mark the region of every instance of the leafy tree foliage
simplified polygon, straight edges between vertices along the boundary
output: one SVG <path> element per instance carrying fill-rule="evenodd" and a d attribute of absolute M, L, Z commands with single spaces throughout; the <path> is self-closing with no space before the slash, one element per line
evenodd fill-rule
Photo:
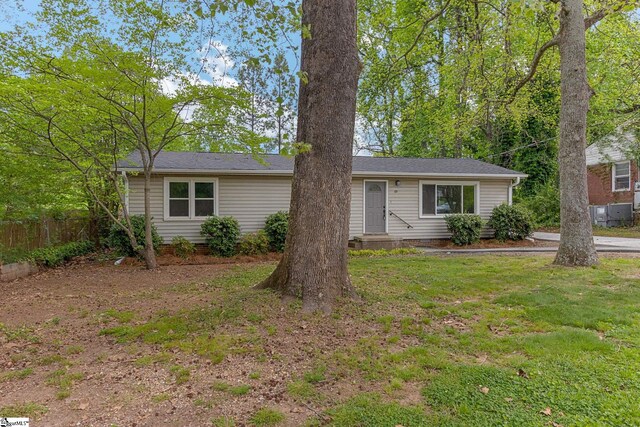
<path fill-rule="evenodd" d="M 67 162 L 73 169 L 85 192 L 128 235 L 132 248 L 143 248 L 147 266 L 152 269 L 156 264 L 152 246 L 152 232 L 148 190 L 156 156 L 163 150 L 193 145 L 204 135 L 209 139 L 208 144 L 222 150 L 249 151 L 256 149 L 261 139 L 238 123 L 237 114 L 246 106 L 246 98 L 236 88 L 217 86 L 206 80 L 207 63 L 206 50 L 212 43 L 214 21 L 199 19 L 198 7 L 191 2 L 175 3 L 136 0 L 87 2 L 81 0 L 73 3 L 53 0 L 43 3 L 35 22 L 1 35 L 0 41 L 5 77 L 0 83 L 0 125 L 13 136 L 11 144 L 24 155 L 50 157 Z M 133 151 L 139 152 L 145 183 L 145 245 L 139 245 L 124 202 L 123 178 L 113 165 Z M 123 215 L 116 215 L 118 205 Z"/>
<path fill-rule="evenodd" d="M 554 37 L 557 31 L 557 7 L 553 2 L 437 0 L 418 2 L 411 0 L 364 0 L 359 2 L 359 44 L 364 66 L 358 94 L 358 118 L 361 131 L 357 142 L 358 148 L 384 155 L 437 157 L 444 156 L 468 156 L 519 169 L 529 174 L 520 191 L 529 195 L 557 173 L 557 135 L 560 94 L 559 57 L 556 49 L 550 46 L 546 55 L 536 56 L 545 41 Z M 640 25 L 634 13 L 617 13 L 600 22 L 597 29 L 587 33 L 587 49 L 590 82 L 595 92 L 590 113 L 590 141 L 599 139 L 623 125 L 634 126 L 638 123 L 633 111 L 640 110 L 637 104 L 639 70 L 630 65 L 640 39 Z M 615 8 L 620 1 L 586 2 L 589 13 L 628 12 L 635 2 L 627 2 L 628 9 Z"/>

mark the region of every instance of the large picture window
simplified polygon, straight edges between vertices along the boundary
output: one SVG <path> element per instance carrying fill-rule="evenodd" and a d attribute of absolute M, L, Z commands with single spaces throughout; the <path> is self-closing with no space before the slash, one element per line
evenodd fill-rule
<path fill-rule="evenodd" d="M 422 182 L 420 195 L 421 207 L 420 216 L 442 215 L 462 213 L 468 213 L 472 214 L 477 213 L 477 183 L 436 183 Z"/>
<path fill-rule="evenodd" d="M 613 191 L 627 191 L 631 189 L 630 182 L 631 175 L 630 172 L 630 162 L 626 161 L 628 162 L 615 163 L 612 168 L 613 178 L 612 180 L 613 184 Z"/>
<path fill-rule="evenodd" d="M 216 186 L 217 180 L 213 178 L 165 178 L 165 219 L 192 219 L 208 217 L 216 214 Z"/>

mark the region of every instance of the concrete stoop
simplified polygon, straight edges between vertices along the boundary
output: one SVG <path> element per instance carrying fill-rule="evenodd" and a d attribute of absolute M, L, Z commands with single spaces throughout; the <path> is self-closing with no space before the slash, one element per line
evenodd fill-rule
<path fill-rule="evenodd" d="M 357 250 L 368 249 L 372 250 L 401 248 L 406 246 L 403 241 L 402 237 L 393 236 L 386 234 L 370 234 L 372 235 L 355 236 L 348 246 Z"/>

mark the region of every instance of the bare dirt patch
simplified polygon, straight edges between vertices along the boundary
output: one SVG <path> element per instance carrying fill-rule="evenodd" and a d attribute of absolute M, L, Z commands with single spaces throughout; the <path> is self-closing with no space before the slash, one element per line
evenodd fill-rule
<path fill-rule="evenodd" d="M 84 260 L 71 265 L 0 285 L 4 308 L 0 312 L 0 375 L 8 375 L 1 383 L 0 408 L 33 403 L 46 408 L 46 413 L 37 417 L 37 425 L 57 426 L 86 425 L 122 425 L 155 426 L 167 424 L 182 426 L 211 425 L 213 420 L 233 419 L 238 426 L 251 425 L 251 416 L 261 408 L 273 408 L 285 415 L 283 425 L 298 426 L 313 418 L 323 419 L 323 410 L 359 393 L 385 390 L 386 384 L 373 381 L 356 381 L 345 367 L 345 376 L 324 376 L 323 365 L 333 363 L 336 350 L 344 351 L 346 363 L 358 363 L 358 345 L 361 340 L 384 341 L 383 326 L 375 319 L 385 313 L 355 305 L 333 316 L 302 316 L 296 303 L 284 304 L 273 294 L 237 288 L 218 279 L 260 266 L 258 262 L 275 257 L 251 258 L 252 263 L 203 264 L 195 265 L 165 265 L 178 261 L 162 256 L 162 267 L 154 271 L 147 271 L 135 261 L 120 266 Z M 179 341 L 175 347 L 141 338 L 119 343 L 117 336 L 100 334 L 107 328 L 144 327 L 159 316 L 181 316 L 201 310 L 204 317 L 214 312 L 222 316 L 239 308 L 241 312 L 234 321 L 212 327 L 207 338 L 220 341 L 227 347 L 221 360 L 198 354 L 197 341 Z M 410 326 L 408 334 L 392 345 L 399 350 L 416 341 Z M 395 314 L 394 329 L 401 329 L 399 319 L 411 315 L 411 308 Z M 410 388 L 408 401 L 415 401 L 420 393 Z M 264 274 L 276 263 L 266 263 Z M 169 340 L 174 331 L 165 331 Z"/>
<path fill-rule="evenodd" d="M 151 272 L 137 266 L 119 266 L 82 262 L 59 269 L 49 270 L 27 278 L 0 284 L 0 293 L 3 297 L 0 319 L 6 334 L 0 334 L 0 372 L 29 372 L 23 380 L 3 381 L 0 408 L 33 401 L 49 409 L 38 425 L 159 425 L 168 420 L 184 420 L 173 425 L 201 425 L 193 421 L 191 397 L 203 391 L 193 391 L 193 385 L 175 386 L 170 369 L 155 365 L 140 367 L 134 362 L 146 354 L 156 354 L 158 350 L 152 346 L 117 344 L 114 339 L 98 335 L 107 323 L 119 323 L 103 313 L 135 313 L 135 318 L 142 322 L 159 311 L 175 311 L 196 305 L 205 305 L 211 296 L 204 293 L 185 292 L 185 286 L 197 288 L 233 265 L 197 265 L 167 266 Z M 177 351 L 171 357 L 171 364 L 190 367 L 198 366 L 196 376 L 206 375 L 206 362 Z M 71 382 L 69 397 L 61 398 L 66 387 L 65 381 Z M 156 397 L 166 392 L 169 397 L 165 402 Z M 155 396 L 157 404 L 150 404 Z"/>
<path fill-rule="evenodd" d="M 272 252 L 264 255 L 238 255 L 231 257 L 216 257 L 204 254 L 197 254 L 184 258 L 179 257 L 171 253 L 163 253 L 157 257 L 158 265 L 162 266 L 185 265 L 220 265 L 239 264 L 261 262 L 277 261 L 281 258 L 281 254 Z M 144 266 L 143 262 L 136 258 L 129 257 L 123 261 L 123 265 Z"/>

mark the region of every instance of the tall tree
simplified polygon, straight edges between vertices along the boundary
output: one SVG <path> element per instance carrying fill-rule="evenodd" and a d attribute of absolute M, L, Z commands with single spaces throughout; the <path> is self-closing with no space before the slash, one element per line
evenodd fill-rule
<path fill-rule="evenodd" d="M 558 45 L 560 53 L 561 76 L 560 142 L 558 155 L 561 202 L 561 240 L 555 260 L 556 264 L 573 266 L 578 265 L 588 266 L 598 263 L 598 258 L 593 239 L 588 200 L 586 156 L 587 115 L 589 108 L 589 100 L 593 93 L 587 80 L 585 23 L 583 13 L 583 0 L 562 0 L 560 12 L 560 30 L 558 34 Z"/>
<path fill-rule="evenodd" d="M 354 134 L 357 84 L 360 66 L 356 44 L 356 0 L 302 0 L 302 22 L 303 30 L 301 70 L 305 78 L 301 83 L 298 106 L 297 141 L 306 145 L 308 150 L 295 156 L 289 228 L 283 257 L 273 274 L 257 287 L 277 289 L 285 297 L 302 297 L 303 310 L 330 312 L 338 297 L 356 295 L 347 271 L 352 168 L 352 146 Z"/>
<path fill-rule="evenodd" d="M 268 94 L 268 88 L 266 78 L 266 73 L 262 63 L 254 58 L 250 58 L 240 69 L 238 73 L 238 80 L 240 87 L 246 91 L 246 95 L 248 102 L 247 108 L 244 109 L 243 120 L 244 124 L 251 132 L 262 135 L 266 132 L 267 124 Z"/>
<path fill-rule="evenodd" d="M 274 138 L 274 148 L 276 148 L 278 153 L 288 152 L 291 144 L 291 135 L 294 130 L 295 108 L 295 100 L 296 90 L 295 77 L 291 75 L 288 63 L 285 56 L 282 52 L 278 52 L 274 59 L 273 64 L 269 69 L 270 78 L 272 85 L 270 95 L 270 116 L 271 126 L 275 134 Z"/>
<path fill-rule="evenodd" d="M 144 258 L 148 269 L 157 265 L 152 243 L 152 222 L 150 202 L 151 176 L 156 158 L 161 151 L 184 140 L 217 130 L 238 127 L 225 114 L 238 109 L 234 89 L 217 87 L 205 79 L 207 57 L 199 47 L 212 45 L 212 28 L 209 21 L 200 20 L 199 3 L 128 0 L 74 1 L 51 0 L 43 3 L 36 22 L 4 34 L 0 39 L 0 50 L 11 77 L 0 81 L 0 115 L 4 124 L 22 131 L 24 146 L 35 153 L 48 148 L 67 161 L 81 174 L 85 189 L 129 236 L 132 245 Z M 125 194 L 119 185 L 121 178 L 113 172 L 114 162 L 136 150 L 141 158 L 144 181 L 145 243 L 137 242 L 125 208 L 121 219 L 109 209 L 96 190 L 102 183 L 93 181 L 95 169 L 103 170 L 123 207 Z M 198 120 L 192 113 L 195 108 L 205 120 Z"/>
<path fill-rule="evenodd" d="M 637 2 L 630 0 L 616 0 L 599 3 L 595 13 L 585 17 L 583 12 L 585 5 L 583 0 L 559 0 L 560 6 L 559 12 L 560 30 L 554 37 L 542 45 L 534 56 L 530 69 L 526 76 L 515 85 L 514 94 L 532 79 L 542 58 L 550 48 L 557 46 L 560 52 L 561 96 L 560 121 L 560 137 L 558 161 L 559 168 L 561 236 L 559 248 L 554 262 L 559 265 L 576 266 L 587 266 L 597 264 L 598 258 L 593 239 L 591 222 L 588 207 L 587 174 L 585 153 L 587 136 L 587 116 L 589 109 L 589 101 L 594 92 L 589 85 L 587 74 L 586 47 L 586 31 L 608 15 L 637 6 Z"/>

